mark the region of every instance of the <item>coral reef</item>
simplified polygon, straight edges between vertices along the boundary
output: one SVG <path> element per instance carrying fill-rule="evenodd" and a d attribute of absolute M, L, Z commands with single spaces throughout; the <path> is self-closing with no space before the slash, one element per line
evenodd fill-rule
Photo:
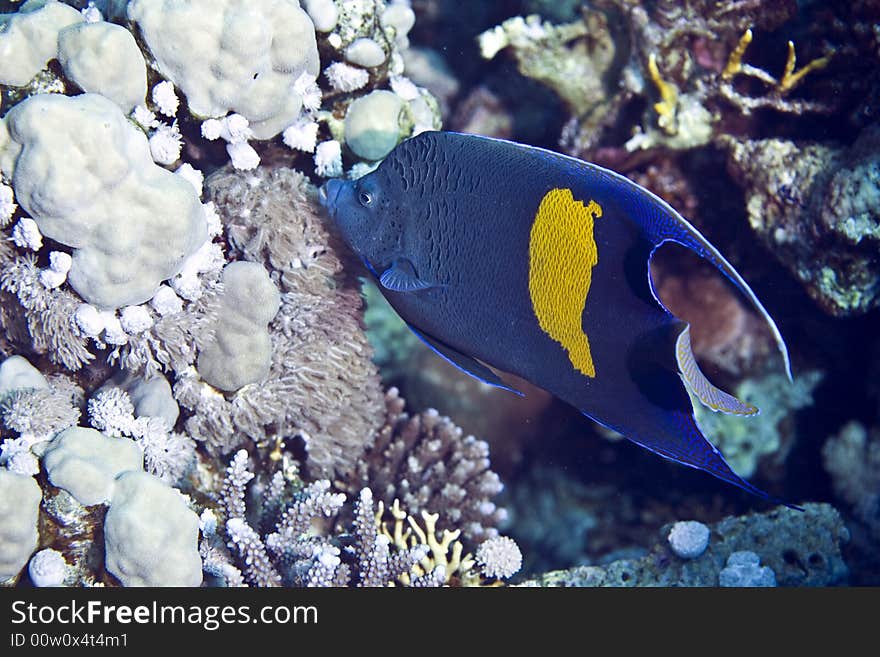
<path fill-rule="evenodd" d="M 446 0 L 0 0 L 0 205 L 0 582 L 13 586 L 221 585 L 226 586 L 492 586 L 526 571 L 535 585 L 829 585 L 847 582 L 846 557 L 854 583 L 876 583 L 880 474 L 873 372 L 861 363 L 876 343 L 880 242 L 877 105 L 880 94 L 880 35 L 876 3 L 624 0 L 453 3 Z M 615 168 L 654 191 L 683 213 L 741 269 L 780 322 L 796 363 L 793 387 L 773 371 L 772 338 L 727 285 L 685 262 L 656 260 L 652 276 L 665 305 L 690 323 L 695 355 L 730 389 L 759 406 L 764 414 L 744 422 L 702 412 L 700 421 L 739 474 L 769 483 L 783 498 L 792 481 L 806 500 L 839 502 L 846 524 L 829 505 L 807 503 L 804 515 L 783 508 L 735 517 L 754 505 L 662 464 L 653 469 L 592 433 L 588 424 L 532 387 L 525 401 L 467 378 L 424 347 L 390 310 L 325 222 L 316 191 L 327 178 L 368 173 L 399 141 L 442 125 L 451 129 L 531 142 Z M 576 570 L 537 576 L 540 570 L 571 566 Z"/>
<path fill-rule="evenodd" d="M 840 552 L 850 536 L 838 512 L 828 504 L 807 504 L 804 513 L 781 507 L 767 513 L 727 518 L 712 525 L 708 549 L 699 558 L 685 560 L 675 555 L 662 539 L 648 555 L 636 560 L 619 560 L 604 566 L 586 566 L 550 573 L 523 583 L 527 586 L 717 586 L 723 573 L 724 585 L 745 586 L 768 585 L 772 574 L 778 586 L 826 586 L 844 584 L 849 573 Z"/>
<path fill-rule="evenodd" d="M 721 142 L 728 150 L 730 172 L 745 188 L 749 224 L 774 255 L 803 283 L 810 295 L 827 311 L 835 315 L 861 314 L 877 307 L 880 296 L 880 270 L 877 265 L 880 246 L 880 129 L 873 127 L 864 130 L 849 149 L 818 143 L 799 144 L 789 140 L 771 139 L 743 141 L 728 137 Z"/>
<path fill-rule="evenodd" d="M 248 486 L 255 476 L 249 469 L 247 452 L 241 449 L 228 467 L 220 498 L 219 515 L 209 510 L 202 515 L 203 540 L 200 551 L 205 561 L 205 570 L 230 585 L 279 586 L 353 586 L 368 587 L 402 585 L 420 587 L 453 584 L 473 585 L 481 583 L 474 558 L 463 554 L 458 530 L 437 532 L 438 515 L 422 511 L 423 526 L 401 509 L 397 500 L 389 507 L 391 528 L 384 518 L 386 507 L 380 500 L 376 505 L 371 489 L 365 486 L 357 494 L 351 512 L 350 529 L 333 531 L 347 499 L 343 493 L 330 493 L 330 481 L 318 480 L 305 487 L 294 470 L 279 470 L 267 481 L 255 481 L 250 487 L 260 491 L 256 508 L 248 508 Z M 518 570 L 521 557 L 515 543 L 507 537 L 497 537 L 478 557 L 483 575 L 491 580 L 509 577 Z"/>

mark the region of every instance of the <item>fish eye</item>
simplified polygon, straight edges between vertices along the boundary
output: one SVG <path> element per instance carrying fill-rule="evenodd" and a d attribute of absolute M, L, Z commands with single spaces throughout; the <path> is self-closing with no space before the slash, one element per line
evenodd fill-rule
<path fill-rule="evenodd" d="M 373 201 L 373 197 L 369 192 L 365 191 L 361 191 L 359 194 L 358 199 L 362 206 L 367 207 L 371 205 Z"/>

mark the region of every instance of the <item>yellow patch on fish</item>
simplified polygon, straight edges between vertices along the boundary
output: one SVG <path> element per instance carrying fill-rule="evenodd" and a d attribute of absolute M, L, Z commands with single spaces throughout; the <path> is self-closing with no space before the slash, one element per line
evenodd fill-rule
<path fill-rule="evenodd" d="M 588 338 L 582 327 L 582 316 L 590 286 L 592 269 L 598 262 L 597 246 L 594 237 L 594 219 L 602 216 L 602 207 L 592 200 L 586 205 L 574 199 L 571 190 L 555 188 L 549 191 L 542 200 L 530 233 L 529 262 L 529 289 L 533 310 L 543 331 L 566 349 L 573 367 L 591 378 L 596 376 Z"/>

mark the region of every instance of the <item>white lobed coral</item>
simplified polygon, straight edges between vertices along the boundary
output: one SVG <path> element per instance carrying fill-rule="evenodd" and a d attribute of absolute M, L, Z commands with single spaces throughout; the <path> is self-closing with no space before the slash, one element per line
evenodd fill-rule
<path fill-rule="evenodd" d="M 367 68 L 373 68 L 379 66 L 385 62 L 386 54 L 380 45 L 374 39 L 361 37 L 355 40 L 346 48 L 345 57 L 350 63 Z"/>
<path fill-rule="evenodd" d="M 66 76 L 78 85 L 83 91 L 98 93 L 118 104 L 123 111 L 128 113 L 144 103 L 147 86 L 146 62 L 131 32 L 120 26 L 105 22 L 84 22 L 66 28 L 58 34 L 58 58 Z"/>
<path fill-rule="evenodd" d="M 114 481 L 120 473 L 142 469 L 143 455 L 137 445 L 132 440 L 109 437 L 94 429 L 79 427 L 72 427 L 58 434 L 48 446 L 43 456 L 42 462 L 50 482 L 55 486 L 65 489 L 79 502 L 85 506 L 108 503 L 114 495 Z"/>
<path fill-rule="evenodd" d="M 397 0 L 393 0 L 384 10 L 381 15 L 380 20 L 383 27 L 387 29 L 393 30 L 395 44 L 399 48 L 403 50 L 408 48 L 409 44 L 408 34 L 415 24 L 415 14 L 408 2 Z"/>
<path fill-rule="evenodd" d="M 68 282 L 85 301 L 106 309 L 142 303 L 152 298 L 160 283 L 178 272 L 184 260 L 207 239 L 204 211 L 190 183 L 153 163 L 145 135 L 127 119 L 116 104 L 97 94 L 84 94 L 73 98 L 52 94 L 33 96 L 15 106 L 0 122 L 0 170 L 11 180 L 19 204 L 34 218 L 43 235 L 75 249 Z"/>
<path fill-rule="evenodd" d="M 29 0 L 23 4 L 18 12 L 9 14 L 0 14 L 0 84 L 15 86 L 26 86 L 58 53 L 58 34 L 64 27 L 84 21 L 83 16 L 74 8 L 53 0 Z"/>
<path fill-rule="evenodd" d="M 248 118 L 257 139 L 267 139 L 276 135 L 299 115 L 303 99 L 292 91 L 292 84 L 306 71 L 314 79 L 320 70 L 314 25 L 308 15 L 293 0 L 133 0 L 128 4 L 127 17 L 137 24 L 161 74 L 174 83 L 185 94 L 191 113 L 201 117 L 221 117 L 234 110 Z"/>
<path fill-rule="evenodd" d="M 175 174 L 180 176 L 192 184 L 198 196 L 201 197 L 203 190 L 204 175 L 200 170 L 196 169 L 189 163 L 184 163 L 175 170 Z"/>
<path fill-rule="evenodd" d="M 42 497 L 41 489 L 34 478 L 0 468 L 0 582 L 10 579 L 20 572 L 38 545 L 38 531 L 37 527 L 39 508 Z"/>
<path fill-rule="evenodd" d="M 347 109 L 344 128 L 346 145 L 358 156 L 364 159 L 373 161 L 382 159 L 399 143 L 403 132 L 401 124 L 404 110 L 404 102 L 396 93 L 384 90 L 377 90 L 354 101 Z"/>
<path fill-rule="evenodd" d="M 59 587 L 63 585 L 69 571 L 69 566 L 64 557 L 59 551 L 52 549 L 43 549 L 33 555 L 28 566 L 28 573 L 33 584 L 38 587 Z"/>
<path fill-rule="evenodd" d="M 704 553 L 708 546 L 710 533 L 709 529 L 705 524 L 695 521 L 679 521 L 674 524 L 669 533 L 667 539 L 673 552 L 682 559 L 695 559 Z"/>
<path fill-rule="evenodd" d="M 179 407 L 172 394 L 171 387 L 167 379 L 163 376 L 155 376 L 149 379 L 137 378 L 129 378 L 118 381 L 121 388 L 127 392 L 133 406 L 133 412 L 136 417 L 148 417 L 161 418 L 169 429 L 176 424 L 179 413 Z"/>
<path fill-rule="evenodd" d="M 274 317 L 280 306 L 280 294 L 263 266 L 256 263 L 240 261 L 231 263 L 224 268 L 222 279 L 224 287 L 214 338 L 199 354 L 197 368 L 203 379 L 218 389 L 231 392 L 262 379 L 268 374 L 272 356 L 271 340 L 266 326 Z"/>
<path fill-rule="evenodd" d="M 45 377 L 24 357 L 17 355 L 6 357 L 0 364 L 0 399 L 15 391 L 26 389 L 49 389 L 49 384 Z"/>
<path fill-rule="evenodd" d="M 339 13 L 333 0 L 304 0 L 304 7 L 312 20 L 316 30 L 320 32 L 330 32 L 336 27 L 338 19 Z"/>
<path fill-rule="evenodd" d="M 105 567 L 125 586 L 199 586 L 202 581 L 202 564 L 198 549 L 199 518 L 186 504 L 179 493 L 152 475 L 142 472 L 126 472 L 119 476 L 115 485 L 114 496 L 104 523 L 105 555 Z"/>

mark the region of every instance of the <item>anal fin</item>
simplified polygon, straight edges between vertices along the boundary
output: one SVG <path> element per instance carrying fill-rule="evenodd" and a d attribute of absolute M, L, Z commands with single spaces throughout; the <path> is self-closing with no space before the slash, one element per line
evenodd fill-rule
<path fill-rule="evenodd" d="M 700 401 L 703 405 L 714 411 L 718 411 L 728 414 L 743 416 L 755 415 L 759 413 L 758 408 L 735 397 L 721 390 L 712 384 L 701 371 L 693 354 L 689 332 L 689 326 L 686 326 L 678 336 L 675 349 L 680 375 L 686 386 Z"/>
<path fill-rule="evenodd" d="M 522 392 L 508 385 L 492 370 L 475 359 L 462 353 L 447 345 L 423 333 L 411 325 L 407 324 L 416 336 L 438 355 L 463 372 L 483 383 L 512 392 L 520 396 L 525 396 Z"/>

